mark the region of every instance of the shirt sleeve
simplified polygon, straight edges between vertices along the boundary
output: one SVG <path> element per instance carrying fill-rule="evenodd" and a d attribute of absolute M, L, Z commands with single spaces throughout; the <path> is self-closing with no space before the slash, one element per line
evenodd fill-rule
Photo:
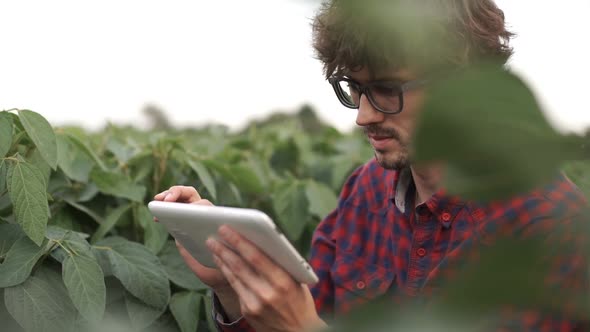
<path fill-rule="evenodd" d="M 218 298 L 215 293 L 213 293 L 212 300 L 213 304 L 211 314 L 216 325 L 217 331 L 222 332 L 255 332 L 255 330 L 251 327 L 243 316 L 232 322 L 228 322 L 226 314 Z"/>

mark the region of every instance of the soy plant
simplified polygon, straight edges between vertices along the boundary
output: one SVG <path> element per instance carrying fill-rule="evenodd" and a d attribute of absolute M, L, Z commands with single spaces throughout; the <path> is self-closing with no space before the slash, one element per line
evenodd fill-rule
<path fill-rule="evenodd" d="M 100 132 L 90 133 L 78 128 L 54 128 L 40 115 L 32 111 L 18 109 L 0 112 L 0 285 L 4 303 L 0 307 L 0 319 L 12 331 L 78 331 L 84 329 L 95 331 L 212 331 L 210 292 L 185 265 L 174 243 L 162 225 L 154 222 L 146 206 L 153 195 L 176 184 L 195 186 L 203 196 L 218 205 L 258 208 L 270 215 L 303 254 L 307 254 L 312 231 L 320 220 L 336 207 L 336 195 L 347 171 L 361 164 L 370 157 L 369 150 L 358 150 L 360 140 L 357 135 L 344 135 L 324 125 L 314 127 L 314 132 L 306 131 L 298 116 L 285 117 L 282 123 L 251 123 L 244 132 L 233 133 L 220 126 L 161 131 L 148 131 L 110 125 Z"/>

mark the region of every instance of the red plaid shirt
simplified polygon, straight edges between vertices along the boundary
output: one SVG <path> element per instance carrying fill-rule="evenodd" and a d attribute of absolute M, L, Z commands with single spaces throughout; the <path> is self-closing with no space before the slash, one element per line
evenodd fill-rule
<path fill-rule="evenodd" d="M 344 185 L 337 208 L 318 225 L 313 238 L 310 262 L 321 281 L 311 288 L 319 314 L 329 321 L 344 315 L 360 305 L 383 296 L 391 296 L 397 303 L 421 296 L 428 298 L 440 279 L 455 275 L 460 271 L 461 263 L 473 259 L 474 245 L 490 241 L 500 234 L 525 235 L 539 232 L 550 234 L 557 223 L 569 223 L 582 213 L 587 203 L 580 191 L 568 180 L 562 177 L 544 188 L 503 202 L 497 202 L 484 205 L 460 201 L 440 191 L 424 203 L 416 207 L 414 203 L 415 188 L 409 170 L 399 172 L 384 169 L 373 160 L 355 171 Z M 559 262 L 554 275 L 548 278 L 559 287 L 589 294 L 587 258 L 579 251 Z M 544 315 L 531 311 L 519 314 L 518 323 L 511 322 L 510 331 L 571 331 L 582 330 L 579 323 L 558 314 Z M 223 331 L 252 331 L 245 319 L 229 324 L 222 324 L 218 315 L 218 328 Z"/>

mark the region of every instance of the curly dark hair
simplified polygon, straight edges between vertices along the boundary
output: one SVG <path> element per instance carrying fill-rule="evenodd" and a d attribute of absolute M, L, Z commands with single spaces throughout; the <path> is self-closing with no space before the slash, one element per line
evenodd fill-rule
<path fill-rule="evenodd" d="M 506 29 L 504 13 L 491 0 L 328 0 L 323 3 L 312 24 L 313 36 L 313 46 L 319 59 L 323 64 L 326 77 L 336 74 L 367 67 L 372 71 L 413 67 L 425 70 L 431 66 L 461 66 L 481 60 L 491 60 L 505 64 L 512 54 L 509 42 L 513 34 Z"/>

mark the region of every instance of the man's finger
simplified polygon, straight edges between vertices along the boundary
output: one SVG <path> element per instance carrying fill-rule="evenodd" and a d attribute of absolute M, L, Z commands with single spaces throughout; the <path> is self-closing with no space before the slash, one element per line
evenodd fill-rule
<path fill-rule="evenodd" d="M 223 261 L 219 256 L 213 255 L 214 262 L 216 263 L 224 276 L 234 291 L 238 296 L 240 300 L 240 305 L 242 309 L 242 314 L 247 314 L 254 309 L 261 308 L 261 304 L 258 296 L 242 282 L 241 278 L 238 277 Z"/>
<path fill-rule="evenodd" d="M 242 259 L 250 266 L 254 269 L 255 273 L 261 275 L 269 284 L 276 285 L 284 285 L 291 282 L 292 277 L 272 260 L 256 246 L 226 225 L 220 227 L 219 231 L 220 237 L 224 240 L 239 253 Z"/>
<path fill-rule="evenodd" d="M 167 202 L 180 202 L 191 203 L 200 200 L 201 198 L 199 194 L 195 188 L 190 186 L 174 186 L 168 189 L 168 193 L 163 200 Z"/>

